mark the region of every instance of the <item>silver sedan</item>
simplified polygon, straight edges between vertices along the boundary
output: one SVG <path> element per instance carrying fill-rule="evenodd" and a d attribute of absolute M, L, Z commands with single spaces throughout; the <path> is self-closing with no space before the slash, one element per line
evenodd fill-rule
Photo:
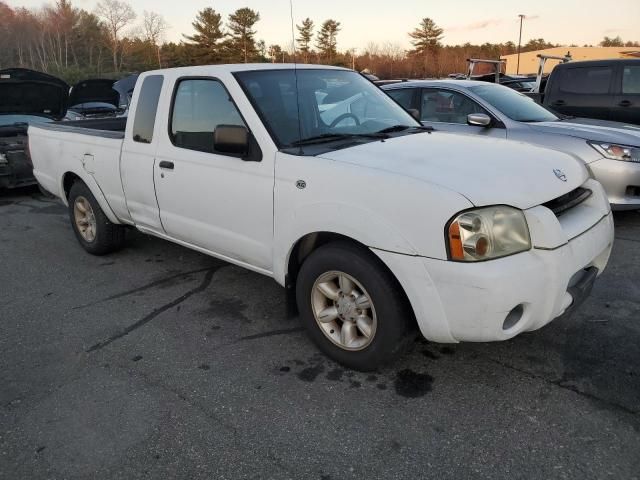
<path fill-rule="evenodd" d="M 613 209 L 640 209 L 640 127 L 621 123 L 561 116 L 537 104 L 527 97 L 507 87 L 484 82 L 452 80 L 425 80 L 396 83 L 381 87 L 395 100 L 418 117 L 423 124 L 444 131 L 516 140 L 542 145 L 569 153 L 585 162 L 606 191 Z"/>

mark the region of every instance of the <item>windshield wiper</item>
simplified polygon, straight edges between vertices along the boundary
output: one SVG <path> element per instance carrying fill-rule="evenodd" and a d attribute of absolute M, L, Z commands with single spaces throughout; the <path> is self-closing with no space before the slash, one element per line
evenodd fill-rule
<path fill-rule="evenodd" d="M 422 131 L 434 131 L 433 127 L 427 126 L 419 126 L 415 125 L 411 126 L 405 125 L 396 125 L 389 127 L 385 128 L 375 133 L 390 133 L 408 130 L 409 129 L 416 129 Z"/>
<path fill-rule="evenodd" d="M 381 139 L 382 140 L 389 138 L 389 136 L 383 132 L 375 132 L 373 133 L 353 133 L 349 134 L 345 133 L 327 133 L 307 138 L 292 142 L 289 146 L 299 146 L 310 145 L 346 139 L 361 138 Z"/>

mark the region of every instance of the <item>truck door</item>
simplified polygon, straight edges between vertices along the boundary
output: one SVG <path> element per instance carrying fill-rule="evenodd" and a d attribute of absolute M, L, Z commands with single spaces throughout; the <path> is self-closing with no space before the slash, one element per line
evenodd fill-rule
<path fill-rule="evenodd" d="M 219 78 L 185 77 L 176 81 L 168 114 L 168 129 L 163 129 L 163 136 L 157 155 L 154 175 L 161 220 L 167 234 L 172 238 L 203 249 L 222 258 L 233 260 L 263 273 L 272 272 L 274 152 L 263 156 L 257 143 L 252 146 L 258 153 L 257 157 L 247 158 L 215 150 L 214 133 L 219 126 L 231 126 L 251 128 L 241 113 L 225 85 Z M 250 109 L 248 101 L 242 97 L 243 104 L 255 123 L 257 118 Z M 242 96 L 239 86 L 235 86 L 238 97 Z"/>
<path fill-rule="evenodd" d="M 156 199 L 153 174 L 156 160 L 155 155 L 158 143 L 158 135 L 154 134 L 157 111 L 164 78 L 162 75 L 151 75 L 144 78 L 137 99 L 133 104 L 133 123 L 127 126 L 120 162 L 120 173 L 126 200 L 126 204 L 132 219 L 139 228 L 161 233 L 163 229 L 160 219 L 158 204 Z"/>
<path fill-rule="evenodd" d="M 636 61 L 637 62 L 621 65 L 621 87 L 615 101 L 611 119 L 612 120 L 640 125 L 640 62 Z"/>

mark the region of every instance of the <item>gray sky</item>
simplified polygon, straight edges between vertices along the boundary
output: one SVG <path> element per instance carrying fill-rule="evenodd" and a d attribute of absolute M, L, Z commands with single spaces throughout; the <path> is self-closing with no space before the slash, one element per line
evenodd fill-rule
<path fill-rule="evenodd" d="M 404 0 L 397 2 L 386 0 L 294 0 L 294 16 L 296 23 L 308 16 L 318 24 L 330 17 L 342 22 L 342 30 L 338 37 L 339 49 L 362 48 L 370 41 L 379 43 L 394 42 L 405 48 L 409 47 L 408 31 L 413 29 L 423 17 L 430 17 L 445 30 L 444 43 L 452 44 L 517 41 L 519 23 L 517 15 L 521 13 L 529 16 L 524 25 L 523 44 L 531 38 L 543 38 L 554 43 L 567 44 L 596 44 L 605 36 L 620 36 L 626 40 L 640 40 L 640 0 L 538 0 L 531 2 L 515 2 L 511 0 Z M 289 0 L 174 0 L 170 2 L 154 0 L 129 0 L 132 6 L 141 18 L 143 10 L 155 11 L 163 15 L 171 27 L 167 36 L 169 40 L 179 41 L 182 33 L 191 33 L 191 23 L 199 10 L 209 6 L 226 16 L 236 9 L 245 6 L 258 10 L 262 18 L 257 25 L 258 37 L 269 44 L 276 43 L 284 46 L 291 42 Z M 41 0 L 5 0 L 12 6 L 40 7 L 47 2 Z M 97 0 L 71 0 L 75 6 L 93 10 Z"/>

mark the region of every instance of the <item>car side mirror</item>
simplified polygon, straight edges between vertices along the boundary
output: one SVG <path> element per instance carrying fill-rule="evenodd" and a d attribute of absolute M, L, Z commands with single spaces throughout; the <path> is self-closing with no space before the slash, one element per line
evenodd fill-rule
<path fill-rule="evenodd" d="M 490 126 L 491 122 L 492 122 L 491 117 L 485 114 L 481 113 L 474 114 L 469 114 L 467 117 L 467 124 L 474 126 L 486 127 Z"/>
<path fill-rule="evenodd" d="M 415 109 L 408 109 L 407 111 L 412 117 L 418 121 L 420 121 L 420 114 L 419 110 Z"/>
<path fill-rule="evenodd" d="M 250 134 L 247 128 L 243 126 L 233 125 L 218 125 L 213 133 L 214 137 L 214 148 L 216 152 L 231 154 L 245 157 L 249 154 Z"/>

